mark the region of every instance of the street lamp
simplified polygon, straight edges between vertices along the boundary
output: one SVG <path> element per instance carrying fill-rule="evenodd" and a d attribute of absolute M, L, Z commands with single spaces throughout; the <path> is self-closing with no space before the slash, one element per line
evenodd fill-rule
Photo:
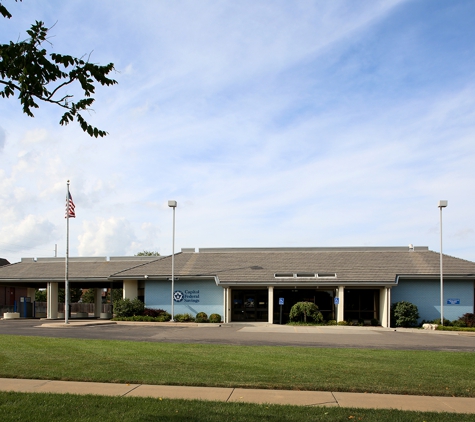
<path fill-rule="evenodd" d="M 171 290 L 171 320 L 173 323 L 174 319 L 174 258 L 175 252 L 174 254 L 175 246 L 175 210 L 177 206 L 177 201 L 173 200 L 169 200 L 168 202 L 168 206 L 173 208 L 173 232 L 172 239 L 173 237 L 172 246 L 172 269 Z"/>
<path fill-rule="evenodd" d="M 444 296 L 443 287 L 443 264 L 442 241 L 442 208 L 448 207 L 447 206 L 449 201 L 445 200 L 439 200 L 438 207 L 440 210 L 440 304 L 441 308 L 440 315 L 441 325 L 443 326 L 444 322 L 443 307 Z"/>

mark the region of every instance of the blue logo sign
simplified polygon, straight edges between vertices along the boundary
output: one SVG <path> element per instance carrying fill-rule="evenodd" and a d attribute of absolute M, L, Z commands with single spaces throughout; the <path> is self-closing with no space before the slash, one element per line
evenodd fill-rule
<path fill-rule="evenodd" d="M 200 301 L 200 295 L 199 290 L 183 290 L 185 291 L 176 290 L 173 295 L 173 298 L 175 302 L 195 303 L 199 303 Z"/>
<path fill-rule="evenodd" d="M 178 290 L 176 292 L 175 290 L 173 297 L 175 302 L 179 302 L 183 301 L 184 297 L 184 293 Z"/>
<path fill-rule="evenodd" d="M 340 303 L 339 298 L 340 297 L 335 297 L 334 299 L 334 303 L 335 305 L 339 305 L 339 301 Z"/>
<path fill-rule="evenodd" d="M 451 299 L 447 299 L 447 305 L 460 305 L 460 299 L 459 299 L 449 298 Z"/>
<path fill-rule="evenodd" d="M 279 305 L 284 305 L 284 298 L 279 298 Z"/>

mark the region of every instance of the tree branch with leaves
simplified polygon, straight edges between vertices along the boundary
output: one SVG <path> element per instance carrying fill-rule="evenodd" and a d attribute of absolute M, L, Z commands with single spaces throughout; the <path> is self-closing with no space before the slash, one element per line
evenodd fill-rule
<path fill-rule="evenodd" d="M 6 98 L 17 95 L 25 114 L 34 118 L 33 109 L 39 108 L 39 102 L 51 103 L 65 110 L 59 122 L 62 126 L 76 120 L 83 131 L 96 138 L 106 136 L 107 132 L 94 127 L 87 122 L 81 113 L 85 111 L 92 111 L 91 107 L 95 100 L 92 96 L 95 92 L 96 85 L 111 86 L 118 82 L 108 76 L 114 69 L 114 64 L 101 65 L 93 64 L 87 59 L 53 53 L 48 53 L 44 46 L 48 41 L 48 29 L 42 21 L 36 21 L 27 32 L 29 38 L 23 41 L 0 44 L 0 86 L 3 85 L 0 96 Z M 82 91 L 84 97 L 74 102 L 74 96 L 63 92 L 70 85 L 79 86 Z M 5 18 L 11 19 L 12 15 L 0 2 L 0 14 Z"/>

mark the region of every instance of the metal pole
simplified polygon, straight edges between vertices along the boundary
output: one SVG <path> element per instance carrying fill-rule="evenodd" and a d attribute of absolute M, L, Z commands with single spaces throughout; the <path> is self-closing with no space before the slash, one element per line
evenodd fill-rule
<path fill-rule="evenodd" d="M 176 207 L 173 207 L 173 234 L 172 239 L 173 237 L 172 246 L 172 270 L 171 291 L 172 295 L 171 300 L 171 311 L 172 309 L 171 317 L 171 321 L 174 321 L 174 270 L 175 240 L 175 211 Z"/>
<path fill-rule="evenodd" d="M 65 307 L 64 311 L 65 315 L 65 324 L 69 324 L 69 289 L 68 270 L 69 248 L 69 191 L 69 179 L 67 182 L 66 209 L 67 232 L 66 245 L 65 269 L 65 303 L 64 307 Z"/>
<path fill-rule="evenodd" d="M 439 206 L 440 212 L 440 304 L 441 308 L 440 317 L 441 322 L 440 322 L 443 327 L 444 324 L 443 303 L 444 299 L 443 282 L 443 262 L 442 241 L 442 206 Z"/>

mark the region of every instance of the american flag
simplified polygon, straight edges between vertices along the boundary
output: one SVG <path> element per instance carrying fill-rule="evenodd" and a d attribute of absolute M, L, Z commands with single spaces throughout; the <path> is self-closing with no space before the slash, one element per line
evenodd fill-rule
<path fill-rule="evenodd" d="M 75 218 L 75 205 L 72 198 L 71 194 L 68 192 L 66 199 L 66 213 L 65 218 Z"/>

